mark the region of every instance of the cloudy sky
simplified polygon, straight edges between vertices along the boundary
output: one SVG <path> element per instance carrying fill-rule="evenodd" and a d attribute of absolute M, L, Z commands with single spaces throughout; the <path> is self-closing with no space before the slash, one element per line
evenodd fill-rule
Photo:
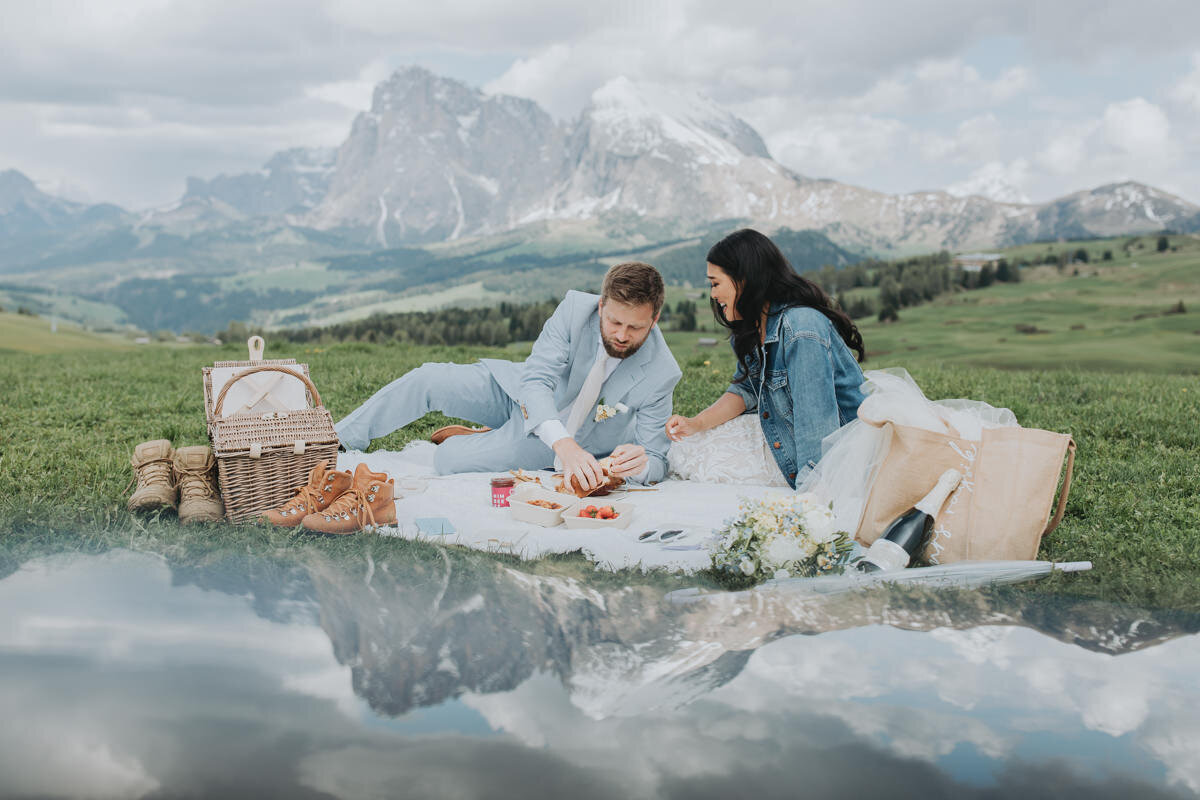
<path fill-rule="evenodd" d="M 0 0 L 0 169 L 17 168 L 47 188 L 77 199 L 114 201 L 132 209 L 167 204 L 181 196 L 186 177 L 255 170 L 276 150 L 296 146 L 335 146 L 345 138 L 354 115 L 369 105 L 371 87 L 396 68 L 414 63 L 482 88 L 534 98 L 562 120 L 577 115 L 595 89 L 617 75 L 702 91 L 758 128 L 776 158 L 805 175 L 831 178 L 889 192 L 936 188 L 966 189 L 999 182 L 1034 202 L 1121 179 L 1141 180 L 1200 203 L 1200 3 L 1193 0 L 801 0 L 788 4 L 742 0 L 683 0 L 565 4 L 548 0 L 425 2 L 368 0 L 109 0 Z"/>

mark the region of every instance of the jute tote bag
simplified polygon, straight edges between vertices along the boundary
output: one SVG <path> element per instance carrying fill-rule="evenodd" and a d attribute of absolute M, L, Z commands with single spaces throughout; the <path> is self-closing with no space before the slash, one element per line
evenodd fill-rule
<path fill-rule="evenodd" d="M 978 442 L 885 421 L 881 424 L 888 448 L 875 474 L 855 538 L 868 545 L 879 537 L 888 525 L 928 493 L 945 469 L 958 469 L 965 476 L 936 517 L 931 540 L 923 555 L 924 561 L 934 564 L 968 560 L 1034 560 L 1042 537 L 1055 529 L 1061 520 L 1071 485 L 1075 448 L 1072 436 L 1034 428 L 1008 427 L 984 429 Z M 1054 515 L 1049 518 L 1065 454 L 1066 470 Z"/>

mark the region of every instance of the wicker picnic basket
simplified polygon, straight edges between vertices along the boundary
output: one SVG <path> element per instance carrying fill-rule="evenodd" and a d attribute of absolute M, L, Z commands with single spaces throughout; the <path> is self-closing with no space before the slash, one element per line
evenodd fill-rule
<path fill-rule="evenodd" d="M 330 414 L 322 404 L 319 393 L 309 377 L 307 366 L 289 359 L 281 361 L 220 362 L 204 370 L 206 407 L 209 434 L 218 469 L 218 478 L 228 520 L 239 521 L 280 505 L 294 494 L 296 487 L 306 484 L 310 472 L 321 460 L 335 466 L 339 443 Z M 303 382 L 309 407 L 261 413 L 235 413 L 223 416 L 223 407 L 230 389 L 239 382 L 254 375 L 271 372 L 284 373 Z M 218 367 L 244 367 L 226 381 L 216 396 L 212 397 L 212 371 Z"/>

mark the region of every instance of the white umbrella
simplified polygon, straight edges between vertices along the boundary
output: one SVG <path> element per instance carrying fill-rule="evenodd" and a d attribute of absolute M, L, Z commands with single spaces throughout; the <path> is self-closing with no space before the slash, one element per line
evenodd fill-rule
<path fill-rule="evenodd" d="M 882 584 L 901 584 L 937 587 L 978 588 L 990 585 L 1015 583 L 1043 577 L 1054 571 L 1077 572 L 1091 569 L 1091 562 L 1061 562 L 1014 560 L 995 561 L 967 561 L 941 565 L 865 573 L 860 573 L 852 568 L 844 574 L 806 578 L 792 578 L 767 582 L 746 592 L 788 592 L 818 594 L 831 594 L 876 587 Z M 696 589 L 685 589 L 669 593 L 667 598 L 674 603 L 685 604 L 703 598 L 706 593 Z"/>

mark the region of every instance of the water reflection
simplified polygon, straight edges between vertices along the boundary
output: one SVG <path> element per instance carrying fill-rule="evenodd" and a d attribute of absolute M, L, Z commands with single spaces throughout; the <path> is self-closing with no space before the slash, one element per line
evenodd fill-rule
<path fill-rule="evenodd" d="M 431 552 L 418 557 L 337 561 L 315 552 L 293 561 L 243 556 L 205 565 L 168 563 L 157 557 L 126 552 L 33 560 L 0 582 L 0 709 L 6 722 L 0 734 L 0 794 L 7 796 L 285 795 L 292 796 L 765 796 L 886 794 L 1172 796 L 1200 791 L 1200 723 L 1195 714 L 1200 647 L 1196 620 L 1089 602 L 1035 601 L 1028 595 L 882 593 L 816 597 L 728 595 L 685 606 L 672 605 L 653 587 L 592 584 L 524 571 L 489 559 Z"/>

